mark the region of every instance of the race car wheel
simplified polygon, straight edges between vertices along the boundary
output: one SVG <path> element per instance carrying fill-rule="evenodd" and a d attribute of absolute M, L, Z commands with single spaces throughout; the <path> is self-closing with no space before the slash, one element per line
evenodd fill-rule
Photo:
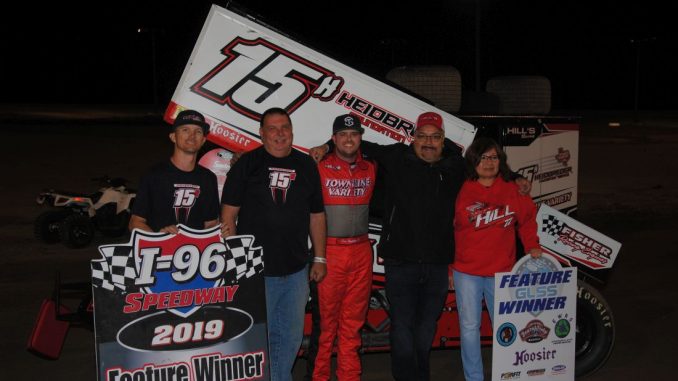
<path fill-rule="evenodd" d="M 73 248 L 80 248 L 88 245 L 92 241 L 94 233 L 94 227 L 89 218 L 89 217 L 77 214 L 71 214 L 64 219 L 61 224 L 59 230 L 62 242 L 68 247 Z"/>
<path fill-rule="evenodd" d="M 615 340 L 615 322 L 610 307 L 599 291 L 582 280 L 578 280 L 575 358 L 575 377 L 581 377 L 592 373 L 604 365 L 612 351 Z"/>
<path fill-rule="evenodd" d="M 60 241 L 59 227 L 60 223 L 70 212 L 64 211 L 45 211 L 37 217 L 34 223 L 34 236 L 41 242 L 50 244 L 55 243 Z"/>

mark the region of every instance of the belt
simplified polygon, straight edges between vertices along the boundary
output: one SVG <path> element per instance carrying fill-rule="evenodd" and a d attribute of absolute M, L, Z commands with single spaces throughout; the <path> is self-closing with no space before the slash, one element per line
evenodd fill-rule
<path fill-rule="evenodd" d="M 369 240 L 368 234 L 363 234 L 363 235 L 351 237 L 327 237 L 326 241 L 327 245 L 348 245 L 360 243 L 364 242 Z"/>

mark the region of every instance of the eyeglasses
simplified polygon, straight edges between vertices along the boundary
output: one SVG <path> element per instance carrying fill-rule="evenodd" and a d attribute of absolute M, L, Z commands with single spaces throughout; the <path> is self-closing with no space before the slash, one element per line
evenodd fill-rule
<path fill-rule="evenodd" d="M 481 155 L 481 161 L 490 161 L 495 162 L 499 160 L 499 157 L 496 155 L 490 155 L 492 156 L 486 155 Z"/>
<path fill-rule="evenodd" d="M 430 139 L 432 141 L 437 142 L 441 141 L 444 137 L 443 135 L 439 134 L 427 135 L 422 133 L 418 133 L 414 135 L 417 140 L 428 140 Z"/>

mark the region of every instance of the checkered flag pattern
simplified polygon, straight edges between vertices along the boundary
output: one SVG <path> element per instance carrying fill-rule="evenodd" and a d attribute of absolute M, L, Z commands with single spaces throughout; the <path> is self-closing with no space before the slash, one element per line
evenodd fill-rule
<path fill-rule="evenodd" d="M 552 236 L 558 236 L 560 232 L 565 225 L 565 223 L 559 220 L 555 216 L 551 215 L 544 215 L 542 219 L 542 232 L 546 232 L 548 234 Z"/>
<path fill-rule="evenodd" d="M 263 272 L 264 268 L 263 257 L 263 249 L 261 247 L 250 250 L 248 254 L 248 272 L 244 275 L 248 278 L 257 274 Z"/>
<path fill-rule="evenodd" d="M 132 248 L 129 246 L 109 246 L 105 247 L 101 247 L 100 251 L 105 258 L 103 259 L 91 262 L 92 274 L 92 281 L 94 286 L 103 288 L 111 291 L 117 288 L 123 291 L 127 291 L 134 286 L 134 282 L 137 276 L 132 255 Z"/>
<path fill-rule="evenodd" d="M 110 291 L 114 291 L 114 285 L 110 281 L 110 273 L 108 263 L 104 258 L 100 260 L 94 260 L 91 262 L 92 278 L 92 283 L 94 287 L 98 287 L 103 288 Z"/>
<path fill-rule="evenodd" d="M 225 244 L 227 248 L 226 257 L 227 268 L 223 278 L 228 279 L 240 279 L 244 276 L 248 278 L 262 272 L 264 267 L 263 260 L 263 250 L 261 247 L 255 248 L 250 247 L 254 240 L 254 236 L 236 236 L 225 239 Z"/>

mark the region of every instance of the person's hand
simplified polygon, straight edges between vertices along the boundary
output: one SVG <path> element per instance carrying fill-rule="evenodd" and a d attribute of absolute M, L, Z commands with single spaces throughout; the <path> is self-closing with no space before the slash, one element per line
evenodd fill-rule
<path fill-rule="evenodd" d="M 448 279 L 448 290 L 453 290 L 455 289 L 454 284 L 454 280 L 453 273 L 451 272 L 449 272 Z"/>
<path fill-rule="evenodd" d="M 322 160 L 329 150 L 329 148 L 326 143 L 322 145 L 314 147 L 309 150 L 309 156 L 311 156 L 316 163 L 320 162 Z"/>
<path fill-rule="evenodd" d="M 169 225 L 167 226 L 162 228 L 158 231 L 161 232 L 173 234 L 178 234 L 178 229 L 176 225 Z"/>
<path fill-rule="evenodd" d="M 243 152 L 233 152 L 230 161 L 230 166 L 233 166 L 239 159 L 242 156 Z"/>
<path fill-rule="evenodd" d="M 327 271 L 327 267 L 326 263 L 324 263 L 314 262 L 310 270 L 309 277 L 309 279 L 318 283 L 322 281 L 326 275 Z"/>
<path fill-rule="evenodd" d="M 522 195 L 530 195 L 530 192 L 532 187 L 531 182 L 529 182 L 526 178 L 522 177 L 515 178 L 515 182 L 519 189 L 519 193 Z"/>
<path fill-rule="evenodd" d="M 220 230 L 221 230 L 221 234 L 223 238 L 226 238 L 232 235 L 233 235 L 233 233 L 230 228 L 231 227 L 226 224 L 222 224 Z"/>
<path fill-rule="evenodd" d="M 532 258 L 536 258 L 534 259 L 541 257 L 542 253 L 542 252 L 541 248 L 534 248 L 529 251 L 529 254 Z"/>

